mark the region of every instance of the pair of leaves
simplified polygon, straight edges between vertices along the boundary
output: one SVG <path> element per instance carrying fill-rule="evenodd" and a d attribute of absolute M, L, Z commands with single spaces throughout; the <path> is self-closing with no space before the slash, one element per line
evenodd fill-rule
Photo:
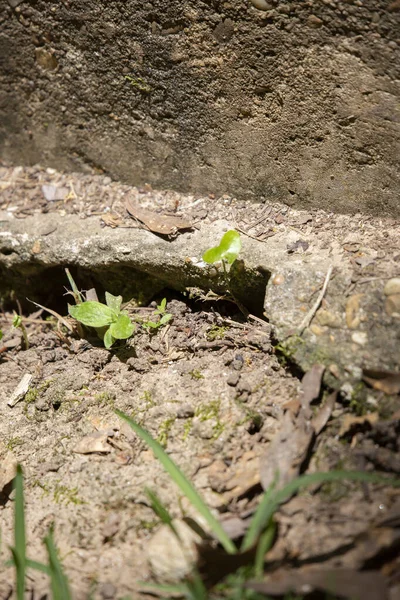
<path fill-rule="evenodd" d="M 114 296 L 106 291 L 106 305 L 96 301 L 89 301 L 83 302 L 74 306 L 68 305 L 69 314 L 78 321 L 86 326 L 98 329 L 107 328 L 104 334 L 104 344 L 106 348 L 110 348 L 116 339 L 127 339 L 133 334 L 134 326 L 128 315 L 121 311 L 122 296 Z"/>
<path fill-rule="evenodd" d="M 230 230 L 224 234 L 218 246 L 213 247 L 205 251 L 202 257 L 203 261 L 212 264 L 222 261 L 224 261 L 231 265 L 236 260 L 241 248 L 241 241 L 239 233 L 234 230 Z"/>
<path fill-rule="evenodd" d="M 171 320 L 173 315 L 169 313 L 166 313 L 166 307 L 167 301 L 165 297 L 158 306 L 157 304 L 157 308 L 154 313 L 155 316 L 160 316 L 160 319 L 157 321 L 152 321 L 148 320 L 142 323 L 143 327 L 147 328 L 156 329 L 160 328 Z"/>

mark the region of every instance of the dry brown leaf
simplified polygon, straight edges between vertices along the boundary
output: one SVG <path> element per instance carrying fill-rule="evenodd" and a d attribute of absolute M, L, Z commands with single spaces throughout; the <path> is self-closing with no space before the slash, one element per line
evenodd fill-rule
<path fill-rule="evenodd" d="M 319 410 L 315 417 L 313 418 L 312 423 L 315 433 L 318 436 L 323 429 L 327 423 L 331 415 L 337 396 L 337 391 L 335 391 L 327 397 L 323 405 Z"/>
<path fill-rule="evenodd" d="M 131 216 L 140 221 L 151 231 L 163 235 L 175 235 L 178 231 L 192 228 L 192 224 L 183 218 L 171 215 L 165 215 L 157 213 L 142 207 L 138 202 L 128 198 L 125 205 L 128 212 Z"/>
<path fill-rule="evenodd" d="M 108 226 L 112 228 L 115 228 L 123 224 L 123 220 L 122 219 L 118 214 L 112 213 L 106 213 L 101 216 L 101 220 L 104 224 L 104 225 Z"/>
<path fill-rule="evenodd" d="M 265 594 L 277 596 L 283 596 L 292 592 L 302 595 L 314 591 L 325 592 L 345 599 L 358 600 L 387 600 L 389 596 L 385 578 L 379 571 L 367 571 L 359 572 L 349 569 L 322 568 L 318 569 L 305 567 L 297 570 L 283 570 L 271 576 L 267 581 L 259 582 L 249 582 L 246 587 Z"/>
<path fill-rule="evenodd" d="M 290 411 L 287 411 L 282 420 L 282 425 L 280 429 L 272 440 L 267 450 L 261 458 L 260 465 L 260 475 L 261 483 L 264 489 L 268 489 L 274 481 L 279 488 L 284 486 L 296 477 L 299 473 L 302 464 L 306 456 L 314 436 L 314 431 L 310 423 L 305 418 L 301 411 L 299 415 L 295 420 Z"/>
<path fill-rule="evenodd" d="M 99 431 L 82 438 L 74 448 L 73 452 L 82 454 L 99 453 L 111 453 L 111 446 L 107 443 L 108 437 L 108 431 Z"/>
<path fill-rule="evenodd" d="M 400 393 L 400 373 L 394 372 L 390 372 L 371 370 L 363 370 L 363 380 L 376 390 L 382 391 L 388 395 L 394 395 Z"/>
<path fill-rule="evenodd" d="M 316 364 L 303 376 L 301 384 L 302 394 L 300 400 L 302 408 L 306 413 L 308 417 L 310 413 L 310 405 L 312 401 L 318 398 L 320 392 L 322 377 L 325 370 L 325 366 L 323 365 Z"/>
<path fill-rule="evenodd" d="M 339 438 L 347 434 L 358 425 L 363 425 L 367 424 L 371 425 L 375 423 L 380 419 L 378 413 L 372 413 L 362 416 L 355 416 L 350 414 L 346 414 L 343 418 L 340 429 L 339 434 Z"/>

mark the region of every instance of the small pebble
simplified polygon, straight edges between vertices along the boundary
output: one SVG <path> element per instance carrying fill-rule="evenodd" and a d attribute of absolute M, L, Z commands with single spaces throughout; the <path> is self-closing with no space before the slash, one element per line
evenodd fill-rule
<path fill-rule="evenodd" d="M 384 288 L 384 294 L 387 296 L 395 295 L 400 294 L 400 278 L 393 278 L 389 280 L 388 280 Z"/>
<path fill-rule="evenodd" d="M 230 386 L 234 387 L 238 384 L 240 377 L 240 376 L 237 372 L 229 375 L 229 376 L 227 379 L 227 384 Z"/>

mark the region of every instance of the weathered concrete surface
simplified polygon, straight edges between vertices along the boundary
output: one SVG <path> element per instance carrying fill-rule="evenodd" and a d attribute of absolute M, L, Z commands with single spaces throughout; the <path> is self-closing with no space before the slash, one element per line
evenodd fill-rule
<path fill-rule="evenodd" d="M 231 279 L 232 289 L 249 308 L 263 306 L 284 353 L 306 370 L 314 363 L 323 363 L 337 377 L 361 377 L 360 368 L 397 369 L 400 362 L 400 311 L 388 307 L 387 298 L 399 299 L 400 281 L 394 278 L 388 287 L 394 263 L 387 262 L 386 277 L 366 279 L 354 284 L 351 270 L 339 254 L 332 253 L 332 246 L 323 245 L 305 254 L 288 254 L 287 249 L 289 234 L 270 238 L 266 244 L 244 237 L 241 259 Z M 200 260 L 203 250 L 212 246 L 231 225 L 225 221 L 217 221 L 190 234 L 182 234 L 173 242 L 163 240 L 149 232 L 138 229 L 101 229 L 97 217 L 82 219 L 74 215 L 66 215 L 62 221 L 57 213 L 32 216 L 20 221 L 4 212 L 0 216 L 0 261 L 1 293 L 12 287 L 22 297 L 25 292 L 37 298 L 51 289 L 56 296 L 62 294 L 65 277 L 62 267 L 79 267 L 81 279 L 85 284 L 100 283 L 111 292 L 124 294 L 126 300 L 133 294 L 145 298 L 166 286 L 180 291 L 193 287 L 220 292 L 224 290 L 223 277 Z M 322 306 L 302 335 L 298 332 L 304 317 L 316 300 L 330 266 L 333 271 Z"/>
<path fill-rule="evenodd" d="M 398 158 L 400 150 L 399 69 L 400 64 L 398 3 L 379 0 L 287 2 L 221 2 L 151 1 L 76 0 L 63 2 L 0 0 L 0 157 L 18 164 L 42 164 L 72 171 L 96 167 L 127 183 L 142 184 L 147 181 L 158 187 L 217 194 L 228 192 L 242 198 L 278 200 L 297 206 L 315 206 L 337 211 L 400 215 Z"/>

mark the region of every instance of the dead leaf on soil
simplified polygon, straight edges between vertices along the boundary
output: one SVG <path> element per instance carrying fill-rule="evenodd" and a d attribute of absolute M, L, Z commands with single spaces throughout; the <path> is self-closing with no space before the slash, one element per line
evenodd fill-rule
<path fill-rule="evenodd" d="M 101 216 L 101 220 L 104 225 L 113 228 L 115 228 L 123 224 L 123 220 L 118 214 L 114 213 L 105 213 Z"/>
<path fill-rule="evenodd" d="M 108 443 L 109 431 L 97 431 L 81 439 L 75 447 L 74 446 L 73 452 L 82 454 L 99 453 L 110 453 L 112 449 Z"/>
<path fill-rule="evenodd" d="M 310 405 L 312 401 L 318 398 L 320 392 L 322 377 L 326 367 L 323 365 L 315 364 L 302 378 L 301 386 L 302 392 L 300 400 L 302 408 L 306 415 L 310 417 Z"/>
<path fill-rule="evenodd" d="M 264 489 L 268 489 L 274 481 L 278 488 L 282 487 L 292 480 L 299 474 L 301 466 L 306 456 L 311 443 L 314 437 L 314 429 L 301 412 L 295 420 L 291 412 L 287 411 L 283 417 L 281 428 L 272 440 L 267 450 L 261 458 L 260 465 L 260 473 L 261 483 Z"/>
<path fill-rule="evenodd" d="M 335 403 L 337 396 L 337 391 L 335 391 L 327 397 L 323 405 L 319 410 L 315 417 L 313 418 L 312 423 L 316 436 L 318 436 L 326 425 L 332 413 Z"/>
<path fill-rule="evenodd" d="M 374 370 L 363 370 L 363 380 L 367 383 L 373 388 L 377 390 L 382 391 L 388 395 L 394 395 L 400 393 L 400 373 L 394 372 L 390 372 Z"/>
<path fill-rule="evenodd" d="M 278 596 L 283 596 L 292 592 L 299 594 L 309 593 L 313 591 L 323 592 L 347 599 L 358 600 L 387 600 L 389 596 L 385 578 L 379 571 L 367 571 L 359 572 L 349 569 L 334 569 L 324 568 L 318 569 L 302 568 L 297 570 L 283 570 L 271 576 L 267 581 L 259 582 L 250 582 L 245 586 L 260 593 Z"/>
<path fill-rule="evenodd" d="M 305 252 L 309 247 L 309 243 L 306 241 L 300 239 L 293 243 L 287 245 L 287 250 L 288 254 L 298 253 Z"/>
<path fill-rule="evenodd" d="M 171 215 L 164 215 L 147 209 L 140 206 L 138 202 L 128 198 L 125 205 L 128 212 L 132 217 L 142 222 L 151 232 L 163 235 L 173 235 L 182 230 L 192 229 L 192 224 L 188 221 L 180 217 Z"/>
<path fill-rule="evenodd" d="M 355 433 L 358 426 L 369 425 L 371 426 L 379 420 L 379 416 L 377 412 L 361 416 L 355 416 L 350 414 L 346 414 L 343 418 L 340 429 L 339 433 L 339 437 L 343 437 L 345 435 L 352 432 L 353 429 Z"/>
<path fill-rule="evenodd" d="M 29 389 L 32 380 L 34 376 L 29 373 L 25 373 L 17 386 L 13 392 L 8 402 L 8 406 L 13 407 L 21 400 L 24 398 Z"/>

